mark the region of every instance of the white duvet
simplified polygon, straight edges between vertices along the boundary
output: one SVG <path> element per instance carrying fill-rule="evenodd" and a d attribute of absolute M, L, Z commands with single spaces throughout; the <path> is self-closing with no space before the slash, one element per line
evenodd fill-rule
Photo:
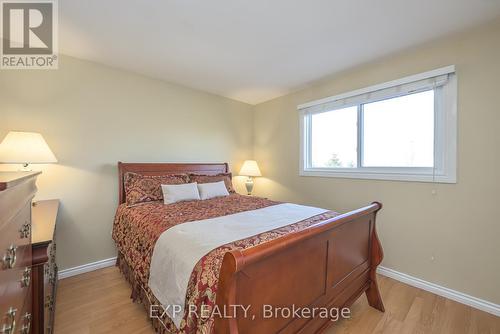
<path fill-rule="evenodd" d="M 223 245 L 268 231 L 298 222 L 311 217 L 329 211 L 324 209 L 287 203 L 215 218 L 184 223 L 170 228 L 162 233 L 155 245 L 150 268 L 149 287 L 155 296 L 165 308 L 166 312 L 178 328 L 183 317 L 186 294 L 190 276 L 196 264 L 200 259 L 211 251 Z M 174 304 L 182 311 L 174 314 L 173 309 Z"/>

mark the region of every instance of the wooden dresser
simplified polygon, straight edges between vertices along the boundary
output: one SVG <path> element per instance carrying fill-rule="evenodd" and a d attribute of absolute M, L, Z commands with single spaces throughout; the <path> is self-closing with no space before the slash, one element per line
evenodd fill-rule
<path fill-rule="evenodd" d="M 32 200 L 36 192 L 36 177 L 41 172 L 0 172 L 0 283 L 0 334 L 26 334 L 30 333 L 32 318 L 32 305 L 31 274 L 32 256 L 31 233 L 31 210 Z"/>
<path fill-rule="evenodd" d="M 55 309 L 55 298 L 58 275 L 56 260 L 56 250 L 55 235 L 56 221 L 59 204 L 59 200 L 45 200 L 33 202 L 32 215 L 32 254 L 33 258 L 32 262 L 33 296 L 33 334 L 52 334 L 53 328 Z"/>

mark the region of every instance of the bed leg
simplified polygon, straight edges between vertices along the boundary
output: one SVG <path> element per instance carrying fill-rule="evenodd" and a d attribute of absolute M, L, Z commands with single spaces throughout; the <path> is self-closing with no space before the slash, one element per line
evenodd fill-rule
<path fill-rule="evenodd" d="M 383 257 L 383 252 L 380 241 L 379 241 L 375 226 L 375 218 L 373 222 L 372 234 L 371 257 L 370 280 L 369 286 L 366 292 L 367 299 L 370 306 L 382 312 L 385 312 L 385 310 L 382 299 L 380 293 L 377 281 L 376 270 L 378 266 L 382 261 Z M 378 203 L 380 206 L 381 208 L 381 203 Z"/>
<path fill-rule="evenodd" d="M 366 291 L 366 295 L 370 306 L 382 312 L 385 312 L 385 310 L 380 293 L 376 280 L 372 280 L 369 287 Z"/>

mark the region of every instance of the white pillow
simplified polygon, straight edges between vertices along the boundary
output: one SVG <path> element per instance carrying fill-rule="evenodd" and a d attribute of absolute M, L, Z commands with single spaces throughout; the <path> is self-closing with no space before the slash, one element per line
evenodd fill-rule
<path fill-rule="evenodd" d="M 224 196 L 228 196 L 229 194 L 224 181 L 218 181 L 220 182 L 206 183 L 201 183 L 197 184 L 197 185 L 201 200 L 204 200 L 212 198 Z"/>
<path fill-rule="evenodd" d="M 181 184 L 173 185 L 161 185 L 164 200 L 164 204 L 170 204 L 182 201 L 195 200 L 200 200 L 200 197 L 196 182 L 194 183 Z"/>

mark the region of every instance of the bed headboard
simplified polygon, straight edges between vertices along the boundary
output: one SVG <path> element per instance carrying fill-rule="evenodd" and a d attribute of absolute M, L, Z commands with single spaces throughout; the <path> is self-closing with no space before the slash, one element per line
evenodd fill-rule
<path fill-rule="evenodd" d="M 163 175 L 168 174 L 191 173 L 195 173 L 213 175 L 220 173 L 225 173 L 229 172 L 229 168 L 228 163 L 130 163 L 118 162 L 119 192 L 119 204 L 125 203 L 124 177 L 125 173 L 132 172 L 144 175 Z"/>

